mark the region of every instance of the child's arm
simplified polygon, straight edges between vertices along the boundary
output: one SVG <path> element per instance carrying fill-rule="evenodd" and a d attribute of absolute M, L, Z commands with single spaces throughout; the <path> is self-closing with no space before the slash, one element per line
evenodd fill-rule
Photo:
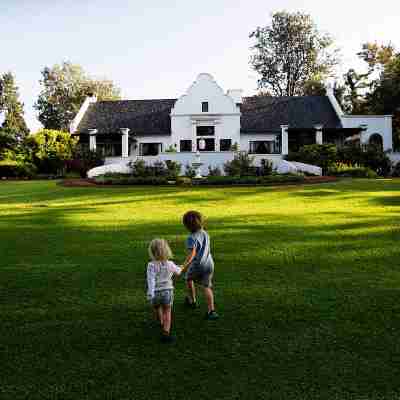
<path fill-rule="evenodd" d="M 188 255 L 186 259 L 182 265 L 182 272 L 186 272 L 190 265 L 196 255 L 196 249 L 194 246 L 191 250 L 190 248 L 190 252 Z"/>
<path fill-rule="evenodd" d="M 150 300 L 154 297 L 155 285 L 155 272 L 152 264 L 149 263 L 147 269 L 147 299 Z"/>

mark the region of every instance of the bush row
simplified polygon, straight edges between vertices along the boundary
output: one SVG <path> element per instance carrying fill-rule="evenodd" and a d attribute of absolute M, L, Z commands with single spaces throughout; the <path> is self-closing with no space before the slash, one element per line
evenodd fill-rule
<path fill-rule="evenodd" d="M 35 176 L 37 169 L 34 164 L 24 162 L 9 160 L 0 161 L 0 178 L 31 178 Z"/>

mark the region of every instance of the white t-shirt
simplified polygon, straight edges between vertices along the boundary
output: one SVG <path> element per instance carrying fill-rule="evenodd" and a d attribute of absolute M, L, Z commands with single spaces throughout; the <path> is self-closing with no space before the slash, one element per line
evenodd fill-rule
<path fill-rule="evenodd" d="M 150 299 L 154 297 L 154 292 L 157 291 L 169 289 L 174 289 L 172 278 L 174 274 L 180 275 L 182 270 L 171 261 L 168 260 L 164 262 L 158 261 L 152 261 L 148 263 L 147 270 L 147 297 Z"/>

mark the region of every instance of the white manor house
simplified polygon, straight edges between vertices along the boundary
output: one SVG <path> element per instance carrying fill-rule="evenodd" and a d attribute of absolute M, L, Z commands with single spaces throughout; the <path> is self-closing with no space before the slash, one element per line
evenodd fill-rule
<path fill-rule="evenodd" d="M 185 93 L 176 99 L 98 101 L 95 96 L 88 97 L 71 124 L 71 134 L 79 135 L 81 144 L 86 144 L 92 149 L 101 149 L 106 158 L 106 164 L 118 163 L 123 164 L 139 158 L 151 163 L 157 160 L 172 160 L 180 162 L 183 166 L 193 163 L 197 152 L 201 154 L 202 173 L 206 175 L 209 166 L 217 166 L 221 168 L 226 161 L 232 160 L 237 151 L 246 151 L 254 156 L 256 165 L 259 165 L 262 159 L 269 159 L 277 167 L 288 151 L 296 151 L 301 145 L 316 143 L 335 143 L 340 146 L 348 141 L 356 141 L 361 144 L 373 143 L 378 144 L 388 151 L 392 150 L 392 115 L 345 115 L 333 94 L 333 89 L 328 87 L 326 96 L 279 97 L 261 96 L 244 97 L 241 89 L 231 89 L 225 93 L 210 74 L 201 73 Z"/>

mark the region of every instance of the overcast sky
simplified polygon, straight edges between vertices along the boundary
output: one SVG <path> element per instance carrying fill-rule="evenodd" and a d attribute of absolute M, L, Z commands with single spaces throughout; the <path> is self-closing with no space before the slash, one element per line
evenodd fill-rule
<path fill-rule="evenodd" d="M 242 88 L 248 96 L 256 91 L 257 74 L 248 67 L 251 42 L 247 35 L 258 26 L 265 26 L 270 20 L 270 13 L 285 9 L 289 11 L 305 11 L 312 15 L 320 30 L 331 33 L 342 53 L 344 70 L 351 66 L 357 66 L 356 52 L 365 41 L 392 42 L 400 51 L 400 1 L 386 0 L 375 2 L 356 0 L 337 0 L 328 2 L 320 0 L 168 0 L 0 0 L 0 72 L 12 71 L 16 76 L 29 127 L 35 131 L 39 126 L 33 106 L 40 89 L 40 72 L 44 66 L 51 66 L 66 60 L 82 65 L 87 72 L 96 77 L 106 77 L 113 80 L 122 89 L 123 99 L 172 98 L 181 96 L 200 72 L 210 72 L 225 90 L 232 88 Z"/>

